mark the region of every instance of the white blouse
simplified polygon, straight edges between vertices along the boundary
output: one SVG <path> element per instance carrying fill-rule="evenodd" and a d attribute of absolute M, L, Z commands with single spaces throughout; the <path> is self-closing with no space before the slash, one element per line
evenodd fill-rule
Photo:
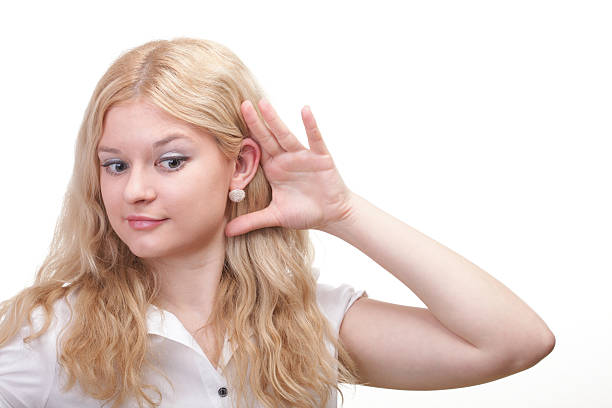
<path fill-rule="evenodd" d="M 173 383 L 174 391 L 163 377 L 154 372 L 145 372 L 145 381 L 158 387 L 162 395 L 161 407 L 231 407 L 234 396 L 233 391 L 221 373 L 222 368 L 231 363 L 232 350 L 226 336 L 218 368 L 214 368 L 196 341 L 174 314 L 151 305 L 147 313 L 148 332 L 151 343 L 151 352 L 155 354 L 163 371 Z M 0 408 L 56 408 L 75 407 L 86 408 L 101 407 L 104 402 L 84 395 L 78 383 L 66 393 L 60 391 L 67 377 L 57 362 L 57 341 L 60 331 L 69 320 L 70 313 L 66 299 L 59 299 L 54 306 L 54 312 L 56 317 L 45 334 L 27 345 L 21 340 L 30 334 L 29 325 L 25 325 L 9 343 L 0 348 Z M 356 290 L 346 283 L 336 287 L 317 282 L 317 303 L 337 335 L 344 315 L 353 302 L 363 295 L 367 296 L 366 290 Z M 38 307 L 32 314 L 35 330 L 41 328 L 44 322 L 43 307 Z M 331 398 L 325 408 L 337 407 L 336 390 L 332 390 Z M 138 407 L 134 400 L 121 405 L 126 408 Z M 330 343 L 326 342 L 328 349 L 337 356 L 337 352 Z M 150 393 L 155 399 L 157 394 Z"/>

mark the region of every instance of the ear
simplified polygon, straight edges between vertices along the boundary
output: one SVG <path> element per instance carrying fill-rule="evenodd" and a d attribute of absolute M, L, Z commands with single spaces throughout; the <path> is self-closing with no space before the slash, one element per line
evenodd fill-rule
<path fill-rule="evenodd" d="M 243 139 L 239 156 L 235 161 L 235 168 L 230 183 L 230 191 L 234 189 L 244 189 L 253 178 L 257 170 L 261 156 L 261 150 L 258 144 L 251 138 L 248 137 Z"/>

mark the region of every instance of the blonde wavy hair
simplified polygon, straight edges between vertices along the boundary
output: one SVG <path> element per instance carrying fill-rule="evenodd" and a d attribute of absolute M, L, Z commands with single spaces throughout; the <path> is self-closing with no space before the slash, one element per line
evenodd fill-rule
<path fill-rule="evenodd" d="M 23 339 L 27 343 L 43 335 L 50 326 L 54 302 L 74 292 L 71 323 L 63 337 L 57 361 L 68 375 L 67 392 L 78 381 L 84 392 L 94 398 L 113 402 L 113 408 L 134 397 L 140 406 L 158 407 L 163 397 L 158 388 L 144 382 L 143 370 L 150 368 L 160 372 L 148 356 L 149 344 L 146 315 L 149 305 L 159 305 L 159 276 L 145 268 L 143 260 L 134 255 L 111 228 L 101 196 L 99 180 L 99 164 L 96 151 L 102 132 L 105 113 L 114 104 L 142 96 L 171 115 L 213 135 L 221 151 L 230 159 L 237 159 L 242 138 L 249 136 L 249 130 L 240 113 L 240 103 L 247 99 L 255 105 L 264 94 L 251 73 L 238 57 L 226 47 L 211 41 L 187 38 L 149 42 L 122 53 L 100 79 L 89 102 L 76 142 L 74 167 L 48 254 L 37 272 L 34 283 L 0 305 L 0 347 L 8 342 L 27 321 L 33 331 L 31 314 L 36 307 L 43 307 L 45 322 L 40 330 Z M 333 387 L 344 397 L 337 383 L 357 384 L 356 367 L 316 304 L 316 278 L 312 272 L 314 250 L 307 231 L 272 226 L 227 239 L 224 266 L 209 324 L 213 327 L 224 327 L 234 350 L 235 373 L 228 380 L 239 396 L 238 407 L 247 406 L 247 380 L 253 395 L 266 407 L 313 407 L 327 402 Z M 260 166 L 246 189 L 246 199 L 238 203 L 228 201 L 228 220 L 267 207 L 271 200 L 271 188 Z M 223 343 L 225 333 L 217 328 L 215 338 L 217 347 Z M 325 339 L 338 350 L 337 358 L 325 347 Z M 247 376 L 248 363 L 256 375 Z M 157 398 L 148 395 L 147 390 L 153 390 Z"/>

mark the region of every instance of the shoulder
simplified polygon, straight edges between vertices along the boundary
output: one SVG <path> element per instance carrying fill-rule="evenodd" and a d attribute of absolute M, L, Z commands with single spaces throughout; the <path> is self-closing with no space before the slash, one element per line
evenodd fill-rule
<path fill-rule="evenodd" d="M 46 332 L 39 337 L 24 343 L 25 338 L 39 331 L 44 325 L 46 320 L 44 308 L 40 306 L 34 309 L 31 314 L 32 327 L 26 322 L 9 341 L 0 348 L 0 400 L 7 403 L 13 407 L 43 407 L 55 380 L 57 363 L 57 338 L 69 315 L 69 307 L 65 298 L 54 301 L 50 324 Z"/>
<path fill-rule="evenodd" d="M 344 283 L 337 285 L 327 283 L 317 282 L 316 292 L 317 300 L 320 309 L 326 316 L 338 334 L 344 316 L 348 310 L 356 300 L 363 296 L 368 297 L 366 290 L 361 288 L 356 288 L 348 283 Z M 318 278 L 318 270 L 315 270 L 315 274 Z"/>

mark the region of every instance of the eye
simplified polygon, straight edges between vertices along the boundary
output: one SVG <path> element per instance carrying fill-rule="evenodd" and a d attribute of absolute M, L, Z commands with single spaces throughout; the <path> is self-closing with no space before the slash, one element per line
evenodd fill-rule
<path fill-rule="evenodd" d="M 184 167 L 182 164 L 188 159 L 187 157 L 183 157 L 175 156 L 176 157 L 171 157 L 161 160 L 160 163 L 168 163 L 169 168 L 164 166 L 164 168 L 169 169 L 166 171 L 177 171 Z"/>
<path fill-rule="evenodd" d="M 173 172 L 178 171 L 184 167 L 183 163 L 188 160 L 188 157 L 180 156 L 176 156 L 174 157 L 169 157 L 165 159 L 159 161 L 159 163 L 167 163 L 167 166 L 163 165 L 162 166 L 166 172 Z M 126 163 L 122 161 L 118 160 L 114 160 L 102 164 L 108 174 L 115 176 L 122 174 L 127 167 Z"/>
<path fill-rule="evenodd" d="M 111 175 L 118 175 L 122 172 L 120 171 L 114 171 L 112 170 L 114 165 L 121 166 L 125 166 L 125 162 L 114 160 L 116 161 L 107 162 L 101 165 L 106 168 L 106 172 Z M 115 170 L 119 170 L 116 167 Z"/>

